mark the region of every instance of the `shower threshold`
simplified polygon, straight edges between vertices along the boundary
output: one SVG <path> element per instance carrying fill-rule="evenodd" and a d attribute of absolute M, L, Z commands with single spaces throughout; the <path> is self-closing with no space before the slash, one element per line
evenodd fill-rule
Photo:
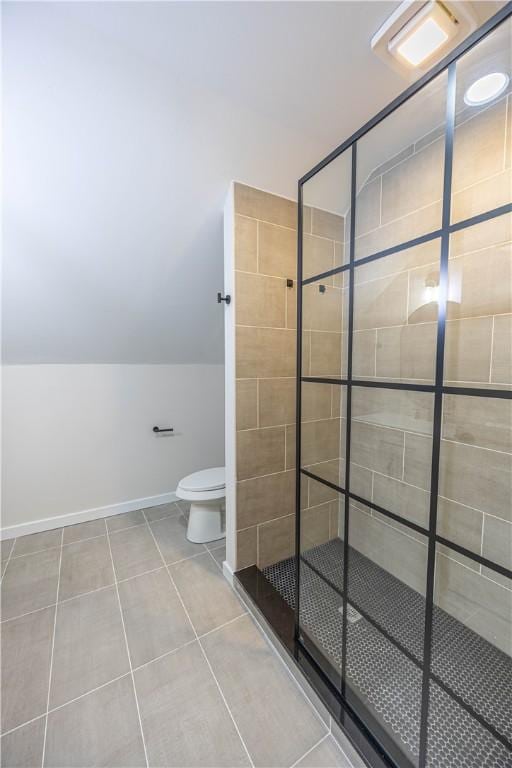
<path fill-rule="evenodd" d="M 377 724 L 379 741 L 388 743 L 395 763 L 417 766 L 419 752 L 424 618 L 425 604 L 424 597 L 354 549 L 349 548 L 345 695 L 347 703 L 362 721 Z M 434 605 L 427 762 L 428 768 L 512 768 L 512 661 L 507 655 L 446 612 Z M 303 645 L 335 686 L 339 688 L 342 657 L 343 598 L 343 542 L 338 538 L 302 553 L 300 571 L 300 621 Z M 291 610 L 295 608 L 295 558 L 289 558 L 259 571 Z"/>

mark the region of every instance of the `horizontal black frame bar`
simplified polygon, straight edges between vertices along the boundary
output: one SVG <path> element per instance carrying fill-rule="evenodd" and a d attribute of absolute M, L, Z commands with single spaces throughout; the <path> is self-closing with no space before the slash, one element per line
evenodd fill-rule
<path fill-rule="evenodd" d="M 329 277 L 350 270 L 350 264 L 346 264 L 341 266 L 333 268 L 324 272 L 305 279 L 301 282 L 303 286 L 323 280 Z"/>
<path fill-rule="evenodd" d="M 480 555 L 475 553 L 456 543 L 446 538 L 436 534 L 436 542 L 443 545 L 488 568 L 493 571 L 498 573 L 512 581 L 512 571 Z"/>
<path fill-rule="evenodd" d="M 483 727 L 492 734 L 495 739 L 512 752 L 512 743 L 499 731 L 480 714 L 435 673 L 430 671 L 429 676 L 436 684 Z M 393 645 L 420 670 L 424 670 L 424 664 L 392 635 L 388 631 L 351 597 L 347 597 L 347 602 L 351 605 L 389 642 Z M 301 554 L 301 561 L 315 573 L 325 583 L 343 599 L 345 593 Z"/>
<path fill-rule="evenodd" d="M 375 116 L 332 151 L 310 170 L 300 178 L 298 185 L 302 185 L 337 157 L 408 100 L 448 67 L 450 63 L 455 61 L 468 51 L 510 15 L 512 11 L 512 1 L 508 3 L 489 19 L 428 72 L 403 92 Z"/>
<path fill-rule="evenodd" d="M 444 395 L 461 395 L 479 397 L 507 399 L 512 399 L 512 390 L 475 387 L 466 387 L 443 385 L 439 388 L 434 384 L 419 384 L 381 380 L 358 380 L 354 379 L 350 382 L 353 387 L 365 387 L 383 389 L 389 389 L 407 391 L 417 391 L 433 393 L 440 391 Z M 347 386 L 350 380 L 342 378 L 335 378 L 308 376 L 302 376 L 301 381 L 307 383 L 323 383 Z"/>
<path fill-rule="evenodd" d="M 478 224 L 486 221 L 506 214 L 512 212 L 512 203 L 509 203 L 479 214 L 473 216 L 469 218 L 450 224 L 448 228 L 450 233 L 456 232 L 462 229 L 474 226 Z"/>
<path fill-rule="evenodd" d="M 441 237 L 443 233 L 443 229 L 438 229 L 399 244 L 387 248 L 354 261 L 355 268 L 380 259 L 397 254 L 401 252 Z M 451 234 L 512 212 L 512 204 L 506 204 L 504 205 L 449 225 L 447 228 L 448 233 Z M 317 275 L 311 276 L 301 282 L 303 286 L 317 282 L 326 278 L 350 270 L 350 264 L 348 263 L 331 269 Z"/>
<path fill-rule="evenodd" d="M 512 390 L 501 389 L 461 387 L 443 385 L 442 390 L 443 394 L 448 395 L 460 395 L 490 398 L 512 399 Z"/>
<path fill-rule="evenodd" d="M 316 481 L 320 482 L 324 485 L 342 494 L 345 494 L 345 490 L 336 484 L 324 478 L 322 478 L 313 473 L 301 467 L 300 471 L 302 474 Z"/>
<path fill-rule="evenodd" d="M 441 544 L 490 569 L 512 580 L 512 571 L 503 566 L 488 559 L 440 535 L 436 534 L 435 539 L 437 543 Z M 412 521 L 386 509 L 377 504 L 349 491 L 348 495 L 350 499 L 366 506 L 424 536 L 428 536 L 429 530 Z M 300 473 L 346 496 L 346 491 L 340 486 L 317 475 L 309 470 L 300 467 Z"/>
<path fill-rule="evenodd" d="M 389 518 L 423 535 L 428 535 L 428 529 L 423 528 L 419 525 L 388 510 L 356 494 L 349 492 L 349 498 L 372 509 Z M 346 496 L 346 491 L 341 487 L 315 474 L 308 470 L 301 468 L 300 472 L 310 478 L 323 484 Z"/>

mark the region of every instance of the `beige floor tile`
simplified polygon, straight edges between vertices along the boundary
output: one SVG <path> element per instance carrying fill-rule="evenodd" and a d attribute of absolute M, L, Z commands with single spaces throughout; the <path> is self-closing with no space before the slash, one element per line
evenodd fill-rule
<path fill-rule="evenodd" d="M 329 736 L 318 745 L 296 764 L 296 768 L 352 768 L 352 766 L 332 736 Z"/>
<path fill-rule="evenodd" d="M 63 546 L 62 554 L 61 571 L 59 593 L 59 600 L 64 600 L 114 583 L 114 575 L 107 535 Z"/>
<path fill-rule="evenodd" d="M 54 608 L 52 607 L 1 624 L 2 703 L 1 714 L 2 723 L 1 730 L 4 732 L 46 712 L 49 678 L 49 673 L 54 622 Z"/>
<path fill-rule="evenodd" d="M 195 638 L 195 634 L 186 615 L 166 568 L 119 583 L 119 592 L 132 665 L 137 667 L 181 646 Z"/>
<path fill-rule="evenodd" d="M 115 532 L 134 526 L 144 524 L 146 521 L 142 510 L 136 510 L 128 513 L 124 513 L 106 518 L 107 527 L 109 532 Z"/>
<path fill-rule="evenodd" d="M 104 518 L 99 519 L 64 527 L 63 544 L 68 544 L 87 539 L 103 535 L 106 533 L 105 522 Z"/>
<path fill-rule="evenodd" d="M 15 539 L 5 539 L 0 542 L 0 568 L 2 577 L 15 543 Z"/>
<path fill-rule="evenodd" d="M 39 768 L 42 759 L 45 724 L 45 717 L 41 717 L 3 737 L 0 742 L 0 762 L 1 768 Z"/>
<path fill-rule="evenodd" d="M 1 587 L 1 612 L 2 620 L 14 617 L 50 605 L 56 601 L 61 548 L 55 548 L 38 553 L 17 558 L 11 558 L 7 566 Z"/>
<path fill-rule="evenodd" d="M 114 533 L 109 536 L 116 576 L 118 580 L 131 577 L 162 566 L 162 560 L 148 525 L 143 525 Z"/>
<path fill-rule="evenodd" d="M 218 627 L 244 613 L 244 608 L 209 554 L 205 554 L 176 564 L 169 569 L 179 591 L 196 631 L 200 635 Z"/>
<path fill-rule="evenodd" d="M 47 735 L 44 766 L 55 768 L 84 768 L 84 766 L 108 766 L 108 768 L 140 768 L 146 764 L 131 677 L 126 676 L 50 714 L 48 718 Z"/>
<path fill-rule="evenodd" d="M 210 662 L 253 760 L 255 766 L 280 767 L 293 764 L 326 733 L 326 728 L 292 680 L 274 653 L 268 646 L 250 618 L 246 616 L 207 636 L 202 642 Z M 258 705 L 265 701 L 265 706 Z"/>
<path fill-rule="evenodd" d="M 115 587 L 110 587 L 105 589 L 59 604 L 56 622 L 50 697 L 50 708 L 56 707 L 100 686 L 129 671 L 129 665 L 118 600 Z"/>
<path fill-rule="evenodd" d="M 165 562 L 170 564 L 198 554 L 204 551 L 203 545 L 190 542 L 186 538 L 187 523 L 183 516 L 175 516 L 152 523 L 150 527 Z"/>
<path fill-rule="evenodd" d="M 62 529 L 58 528 L 50 531 L 45 531 L 17 538 L 15 544 L 12 556 L 25 555 L 57 547 L 60 547 L 62 535 Z"/>
<path fill-rule="evenodd" d="M 211 554 L 221 569 L 223 563 L 226 558 L 226 546 L 225 544 L 220 547 L 210 550 Z"/>
<path fill-rule="evenodd" d="M 196 642 L 144 667 L 134 673 L 136 687 L 150 766 L 164 766 L 179 768 L 193 768 L 219 766 L 234 767 L 250 765 L 246 753 L 199 646 Z"/>
<path fill-rule="evenodd" d="M 149 523 L 169 517 L 173 517 L 181 514 L 181 510 L 176 502 L 166 503 L 168 504 L 159 505 L 154 507 L 146 508 L 143 511 L 147 521 Z"/>

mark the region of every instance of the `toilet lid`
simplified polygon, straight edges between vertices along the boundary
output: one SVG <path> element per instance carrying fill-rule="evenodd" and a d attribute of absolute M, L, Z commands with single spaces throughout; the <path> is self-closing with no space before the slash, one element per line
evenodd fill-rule
<path fill-rule="evenodd" d="M 216 467 L 207 469 L 193 473 L 187 476 L 180 481 L 179 485 L 183 490 L 193 492 L 198 492 L 221 489 L 225 487 L 225 467 Z"/>

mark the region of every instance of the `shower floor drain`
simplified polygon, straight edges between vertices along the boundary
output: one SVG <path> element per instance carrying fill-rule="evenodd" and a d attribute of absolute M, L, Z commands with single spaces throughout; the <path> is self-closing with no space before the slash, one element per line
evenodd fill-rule
<path fill-rule="evenodd" d="M 349 623 L 353 624 L 362 618 L 361 614 L 352 606 L 349 603 L 347 613 L 347 619 Z M 343 604 L 338 608 L 338 612 L 343 616 Z"/>
<path fill-rule="evenodd" d="M 346 677 L 351 686 L 393 739 L 416 764 L 418 759 L 422 685 L 423 636 L 425 618 L 425 601 L 423 596 L 350 547 L 348 575 L 350 605 L 347 626 Z M 512 739 L 512 660 L 504 653 L 435 605 L 433 615 L 432 672 L 427 764 L 428 768 L 512 768 L 512 752 L 509 746 Z M 343 542 L 338 538 L 303 553 L 300 574 L 300 622 L 310 637 L 333 665 L 341 669 L 343 617 L 340 607 L 343 591 Z M 264 568 L 262 572 L 293 609 L 295 602 L 295 557 Z M 356 609 L 360 606 L 365 616 Z"/>

